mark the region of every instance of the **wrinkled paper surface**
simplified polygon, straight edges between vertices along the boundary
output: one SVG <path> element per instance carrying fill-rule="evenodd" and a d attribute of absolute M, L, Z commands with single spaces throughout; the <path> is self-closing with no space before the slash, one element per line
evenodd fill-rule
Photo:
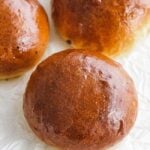
<path fill-rule="evenodd" d="M 24 91 L 29 78 L 33 70 L 20 77 L 12 80 L 4 81 L 0 81 L 0 150 L 54 150 L 54 148 L 48 146 L 42 142 L 36 137 L 28 126 L 23 114 L 22 103 Z M 133 79 L 135 83 L 137 89 L 139 100 L 139 111 L 137 120 L 135 125 L 128 136 L 118 145 L 111 149 L 114 150 L 150 150 L 150 36 L 146 37 L 135 46 L 134 51 L 127 56 L 120 58 L 115 59 L 121 63 L 128 72 Z M 58 50 L 62 50 L 68 47 L 55 33 L 52 21 L 51 22 L 52 29 L 51 42 L 43 58 L 44 59 L 53 53 L 58 52 Z M 41 4 L 44 6 L 46 10 L 49 15 L 49 19 L 51 20 L 50 15 L 50 4 L 49 0 L 40 0 Z"/>

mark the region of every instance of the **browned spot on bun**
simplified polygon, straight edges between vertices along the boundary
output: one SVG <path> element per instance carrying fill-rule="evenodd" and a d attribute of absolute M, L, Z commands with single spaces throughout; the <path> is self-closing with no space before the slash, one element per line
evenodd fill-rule
<path fill-rule="evenodd" d="M 102 55 L 98 51 L 82 50 L 67 50 L 53 55 L 40 64 L 32 75 L 28 84 L 24 97 L 24 102 L 23 107 L 25 116 L 30 126 L 36 135 L 45 142 L 50 145 L 53 145 L 60 148 L 68 150 L 97 150 L 109 147 L 121 140 L 129 132 L 135 121 L 137 112 L 137 97 L 133 82 L 129 76 L 118 63 Z"/>
<path fill-rule="evenodd" d="M 150 19 L 150 3 L 138 0 L 53 0 L 53 16 L 56 27 L 58 31 L 66 42 L 69 38 L 72 42 L 72 46 L 76 48 L 83 48 L 93 50 L 99 50 L 107 55 L 112 56 L 120 54 L 125 52 L 132 47 L 135 41 L 139 35 L 139 31 L 142 31 L 143 27 L 147 27 L 147 24 Z"/>
<path fill-rule="evenodd" d="M 20 75 L 28 70 L 34 66 L 39 60 L 43 54 L 47 46 L 49 38 L 49 27 L 47 15 L 42 7 L 37 1 L 33 0 L 2 0 L 0 3 L 0 79 L 4 79 L 14 77 Z"/>

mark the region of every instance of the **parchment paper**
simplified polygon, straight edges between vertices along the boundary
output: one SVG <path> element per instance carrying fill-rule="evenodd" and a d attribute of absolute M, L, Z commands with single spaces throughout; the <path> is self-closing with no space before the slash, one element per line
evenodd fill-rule
<path fill-rule="evenodd" d="M 23 115 L 22 104 L 23 96 L 27 82 L 31 74 L 34 69 L 24 75 L 18 78 L 12 80 L 4 81 L 0 81 L 0 150 L 54 150 L 54 148 L 48 146 L 42 142 L 36 137 L 28 126 L 25 119 Z M 128 136 L 118 145 L 112 148 L 112 150 L 150 150 L 150 36 L 144 38 L 138 42 L 133 51 L 129 55 L 123 56 L 120 58 L 115 59 L 121 63 L 128 72 L 133 79 L 135 83 L 137 89 L 139 100 L 139 111 L 137 120 L 135 125 Z M 51 21 L 51 31 L 52 29 L 51 41 L 43 59 L 47 57 L 53 53 L 67 48 L 69 46 L 63 42 L 55 32 L 52 21 Z M 51 20 L 50 13 L 50 0 L 39 0 L 44 7 L 49 15 L 49 19 Z"/>

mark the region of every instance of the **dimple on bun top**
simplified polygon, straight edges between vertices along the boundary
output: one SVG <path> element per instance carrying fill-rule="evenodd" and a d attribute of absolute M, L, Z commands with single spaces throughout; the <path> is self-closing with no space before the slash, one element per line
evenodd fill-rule
<path fill-rule="evenodd" d="M 64 40 L 76 48 L 81 48 L 93 50 L 99 50 L 109 56 L 113 56 L 121 54 L 127 52 L 133 46 L 135 42 L 141 35 L 140 33 L 148 27 L 150 22 L 150 0 L 141 0 L 53 0 L 53 16 L 56 27 L 57 30 Z"/>
<path fill-rule="evenodd" d="M 18 76 L 22 74 L 33 67 L 39 60 L 43 54 L 47 46 L 49 38 L 49 28 L 48 19 L 46 14 L 44 10 L 37 0 L 0 0 L 0 79 L 5 79 L 14 77 Z"/>
<path fill-rule="evenodd" d="M 137 97 L 133 81 L 121 66 L 121 65 L 110 59 L 102 55 L 98 51 L 82 50 L 75 50 L 68 50 L 52 55 L 39 65 L 32 75 L 29 81 L 24 97 L 24 103 L 23 105 L 25 117 L 33 131 L 39 138 L 48 144 L 66 150 L 99 150 L 110 147 L 122 139 L 128 134 L 135 121 L 137 113 Z"/>

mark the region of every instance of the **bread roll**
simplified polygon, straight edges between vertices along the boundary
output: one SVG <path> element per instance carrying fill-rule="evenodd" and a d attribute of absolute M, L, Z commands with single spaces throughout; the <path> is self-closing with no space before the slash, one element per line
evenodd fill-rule
<path fill-rule="evenodd" d="M 49 37 L 49 30 L 48 19 L 46 14 L 44 10 L 38 2 L 37 0 L 0 0 L 0 79 L 5 79 L 14 77 L 18 76 L 22 74 L 34 66 L 39 60 L 43 54 L 47 46 Z"/>
<path fill-rule="evenodd" d="M 131 49 L 138 37 L 141 36 L 141 32 L 150 25 L 150 0 L 141 0 L 53 0 L 53 16 L 56 27 L 57 30 L 63 39 L 74 47 L 76 48 L 80 48 L 94 50 L 99 50 L 109 56 L 114 56 L 119 55 L 126 52 Z"/>
<path fill-rule="evenodd" d="M 32 75 L 29 81 L 24 97 L 24 103 L 23 105 L 25 117 L 34 133 L 42 140 L 48 144 L 55 146 L 61 149 L 70 150 L 99 150 L 107 148 L 115 144 L 128 134 L 135 121 L 137 113 L 137 97 L 133 81 L 120 65 L 114 61 L 102 55 L 98 51 L 82 50 L 67 50 L 51 56 L 39 65 Z"/>

